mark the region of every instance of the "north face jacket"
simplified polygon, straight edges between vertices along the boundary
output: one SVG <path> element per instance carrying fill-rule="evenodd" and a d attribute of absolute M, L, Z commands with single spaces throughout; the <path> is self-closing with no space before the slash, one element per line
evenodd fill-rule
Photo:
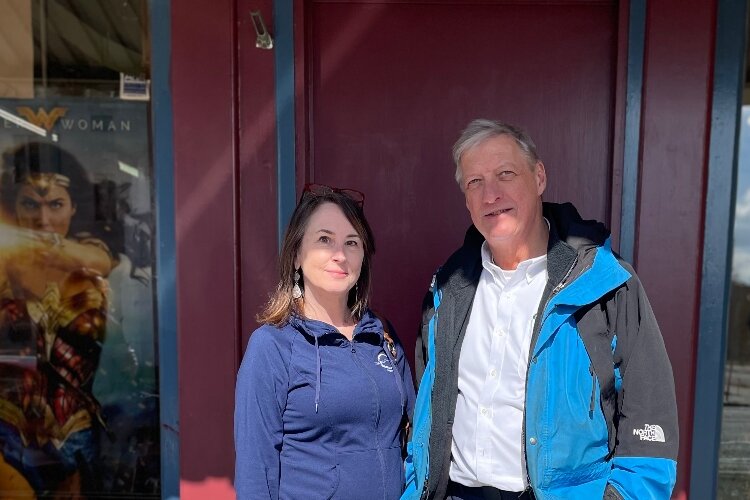
<path fill-rule="evenodd" d="M 522 441 L 527 465 L 527 482 L 538 500 L 569 499 L 668 499 L 675 484 L 678 446 L 678 427 L 673 375 L 660 331 L 641 284 L 631 267 L 612 253 L 606 229 L 600 223 L 582 220 L 573 205 L 544 203 L 543 214 L 551 224 L 547 256 L 548 280 L 534 323 L 529 360 Z M 402 499 L 444 499 L 449 479 L 452 427 L 458 390 L 458 361 L 475 291 L 482 269 L 480 251 L 483 237 L 471 226 L 461 247 L 434 276 L 432 287 L 424 299 L 422 326 L 416 348 L 416 369 L 419 382 L 411 442 L 406 465 L 407 487 Z"/>
<path fill-rule="evenodd" d="M 369 500 L 391 500 L 400 497 L 404 487 L 404 473 L 401 444 L 403 418 L 411 415 L 414 402 L 414 389 L 410 368 L 400 344 L 395 341 L 394 352 L 383 337 L 383 329 L 380 319 L 368 310 L 355 327 L 351 342 L 332 326 L 322 322 L 295 316 L 283 327 L 264 325 L 252 334 L 238 375 L 235 408 L 235 486 L 238 500 L 259 499 L 285 500 L 312 499 Z"/>

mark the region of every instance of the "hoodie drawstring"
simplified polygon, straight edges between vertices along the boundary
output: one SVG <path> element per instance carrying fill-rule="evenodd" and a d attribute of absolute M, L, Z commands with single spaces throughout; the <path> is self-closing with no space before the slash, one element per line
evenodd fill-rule
<path fill-rule="evenodd" d="M 316 354 L 316 377 L 315 400 L 315 412 L 318 413 L 319 404 L 320 396 L 321 374 L 321 367 L 320 352 L 318 340 L 317 336 L 314 337 L 315 342 Z"/>

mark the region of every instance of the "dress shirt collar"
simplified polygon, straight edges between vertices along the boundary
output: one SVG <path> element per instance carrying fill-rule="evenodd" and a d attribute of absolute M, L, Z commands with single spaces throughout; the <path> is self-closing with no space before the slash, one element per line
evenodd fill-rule
<path fill-rule="evenodd" d="M 499 286 L 504 287 L 513 280 L 515 276 L 524 276 L 527 284 L 542 272 L 546 270 L 547 258 L 546 254 L 520 262 L 515 270 L 505 270 L 501 268 L 494 263 L 488 243 L 484 241 L 481 247 L 482 266 L 489 272 L 493 279 Z M 549 221 L 544 217 L 544 219 L 549 229 Z"/>

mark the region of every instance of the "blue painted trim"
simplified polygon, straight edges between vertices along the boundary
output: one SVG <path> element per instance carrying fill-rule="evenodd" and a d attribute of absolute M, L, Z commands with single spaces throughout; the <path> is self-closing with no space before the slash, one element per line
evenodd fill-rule
<path fill-rule="evenodd" d="M 170 0 L 149 0 L 152 48 L 152 131 L 155 220 L 155 256 L 156 260 L 155 273 L 157 296 L 157 315 L 159 368 L 161 467 L 162 498 L 179 498 L 179 420 L 176 285 L 176 252 L 174 194 L 173 118 L 170 86 L 171 38 L 171 17 Z"/>
<path fill-rule="evenodd" d="M 631 0 L 629 13 L 628 51 L 625 114 L 625 134 L 620 232 L 619 253 L 628 262 L 634 262 L 639 175 L 641 122 L 646 13 L 646 6 L 647 0 Z"/>
<path fill-rule="evenodd" d="M 295 98 L 293 0 L 274 0 L 274 34 L 275 66 L 275 81 L 277 132 L 277 177 L 278 241 L 280 246 L 288 223 L 296 204 L 296 152 L 295 129 Z"/>
<path fill-rule="evenodd" d="M 717 493 L 722 411 L 722 398 L 728 329 L 728 307 L 731 272 L 737 169 L 737 152 L 744 72 L 746 39 L 747 0 L 722 0 L 718 3 L 712 104 L 702 268 L 694 414 L 690 483 L 690 498 L 713 499 Z"/>

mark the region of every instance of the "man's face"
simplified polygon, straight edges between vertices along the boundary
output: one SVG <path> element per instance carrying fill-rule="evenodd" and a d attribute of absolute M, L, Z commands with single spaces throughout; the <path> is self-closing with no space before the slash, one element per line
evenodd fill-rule
<path fill-rule="evenodd" d="M 464 152 L 459 161 L 462 175 L 461 185 L 473 223 L 489 243 L 514 246 L 530 242 L 534 225 L 541 222 L 541 196 L 546 186 L 546 177 L 544 166 L 540 161 L 532 165 L 512 137 L 501 135 L 486 140 Z"/>

